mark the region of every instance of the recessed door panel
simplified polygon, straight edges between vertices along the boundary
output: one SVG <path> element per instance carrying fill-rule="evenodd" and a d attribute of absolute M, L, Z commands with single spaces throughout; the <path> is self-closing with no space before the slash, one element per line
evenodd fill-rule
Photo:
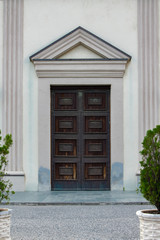
<path fill-rule="evenodd" d="M 55 175 L 55 179 L 58 180 L 76 180 L 77 176 L 77 167 L 75 163 L 56 163 L 55 166 L 55 171 L 56 169 Z"/>
<path fill-rule="evenodd" d="M 106 140 L 102 139 L 97 140 L 93 139 L 95 140 L 90 139 L 86 139 L 84 142 L 85 152 L 85 156 L 106 156 Z"/>
<path fill-rule="evenodd" d="M 76 93 L 64 93 L 60 92 L 62 93 L 55 93 L 55 110 L 75 110 L 76 108 Z"/>
<path fill-rule="evenodd" d="M 104 132 L 105 134 L 106 130 L 106 116 L 99 117 L 97 116 L 86 116 L 85 119 L 85 133 L 97 133 Z"/>
<path fill-rule="evenodd" d="M 55 156 L 76 156 L 77 154 L 77 144 L 76 140 L 66 139 L 56 139 L 55 142 Z"/>
<path fill-rule="evenodd" d="M 104 163 L 86 163 L 85 166 L 85 180 L 105 180 L 106 178 L 106 164 Z"/>
<path fill-rule="evenodd" d="M 77 118 L 73 116 L 74 117 L 69 117 L 61 116 L 63 117 L 57 116 L 55 118 L 55 132 L 60 133 L 73 133 L 77 132 Z"/>
<path fill-rule="evenodd" d="M 96 111 L 102 110 L 106 110 L 106 94 L 104 93 L 98 93 L 94 92 L 96 93 L 85 93 L 85 106 L 84 104 L 85 110 L 98 110 Z"/>
<path fill-rule="evenodd" d="M 76 87 L 68 88 L 55 87 L 51 89 L 51 147 L 52 151 L 51 156 L 52 190 L 110 190 L 110 121 L 109 123 L 110 115 L 110 87 L 97 88 Z"/>

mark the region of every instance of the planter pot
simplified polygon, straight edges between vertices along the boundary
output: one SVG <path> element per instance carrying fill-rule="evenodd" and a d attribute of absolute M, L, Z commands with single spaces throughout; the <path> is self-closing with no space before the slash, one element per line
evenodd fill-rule
<path fill-rule="evenodd" d="M 13 210 L 9 209 L 0 209 L 0 240 L 11 240 L 10 233 L 10 223 L 11 211 Z"/>
<path fill-rule="evenodd" d="M 137 211 L 136 213 L 139 218 L 140 224 L 140 240 L 153 240 L 160 239 L 160 214 L 152 214 L 157 210 L 140 210 L 142 211 Z"/>

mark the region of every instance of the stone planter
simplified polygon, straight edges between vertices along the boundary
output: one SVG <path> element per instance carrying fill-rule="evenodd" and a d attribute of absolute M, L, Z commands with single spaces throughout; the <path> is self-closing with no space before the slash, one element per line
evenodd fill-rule
<path fill-rule="evenodd" d="M 160 214 L 152 214 L 157 210 L 140 210 L 142 211 L 137 211 L 136 213 L 139 218 L 140 224 L 140 240 L 153 240 L 160 239 Z"/>
<path fill-rule="evenodd" d="M 11 240 L 10 233 L 10 223 L 11 211 L 13 210 L 9 209 L 0 209 L 0 240 Z"/>

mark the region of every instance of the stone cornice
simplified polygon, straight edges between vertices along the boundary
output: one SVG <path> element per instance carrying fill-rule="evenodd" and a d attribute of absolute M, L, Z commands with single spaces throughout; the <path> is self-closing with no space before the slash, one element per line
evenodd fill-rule
<path fill-rule="evenodd" d="M 61 61 L 42 61 L 44 60 L 38 61 L 33 61 L 37 75 L 40 78 L 55 78 L 62 77 L 60 78 L 66 77 L 70 78 L 75 77 L 81 78 L 82 77 L 88 78 L 92 77 L 93 78 L 97 77 L 102 78 L 106 77 L 107 78 L 122 78 L 124 74 L 127 62 L 127 58 L 126 60 L 120 60 L 114 61 L 106 60 L 102 61 L 96 60 L 89 60 L 91 61 L 86 60 L 80 61 L 82 60 L 72 61 L 65 60 Z"/>

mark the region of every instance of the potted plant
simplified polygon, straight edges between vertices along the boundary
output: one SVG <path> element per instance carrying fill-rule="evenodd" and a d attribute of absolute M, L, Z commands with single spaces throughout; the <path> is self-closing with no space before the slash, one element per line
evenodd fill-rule
<path fill-rule="evenodd" d="M 140 222 L 140 239 L 160 239 L 160 125 L 158 125 L 152 130 L 148 130 L 146 135 L 143 140 L 142 145 L 143 147 L 141 152 L 139 153 L 142 155 L 142 159 L 140 162 L 141 167 L 140 172 L 140 184 L 139 189 L 142 194 L 150 203 L 156 207 L 156 209 L 145 210 L 137 211 L 136 215 L 137 214 L 139 218 Z"/>
<path fill-rule="evenodd" d="M 12 185 L 12 184 L 9 179 L 8 181 L 5 177 L 6 175 L 6 168 L 8 164 L 7 156 L 9 153 L 9 149 L 13 143 L 11 134 L 7 134 L 4 139 L 2 139 L 1 130 L 0 133 L 0 202 L 1 204 L 4 200 L 6 204 L 8 204 L 10 200 L 10 193 L 14 195 L 14 191 L 11 191 Z M 1 210 L 0 208 L 0 239 L 4 239 L 7 240 L 11 239 L 10 236 L 10 220 L 11 210 L 6 208 L 2 208 Z"/>

